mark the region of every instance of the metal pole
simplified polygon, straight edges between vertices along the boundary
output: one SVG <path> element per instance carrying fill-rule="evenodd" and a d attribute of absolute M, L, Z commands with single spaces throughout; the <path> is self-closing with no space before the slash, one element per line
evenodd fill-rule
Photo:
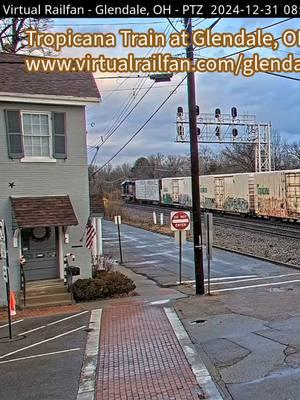
<path fill-rule="evenodd" d="M 181 286 L 182 280 L 182 231 L 179 231 L 179 283 Z"/>
<path fill-rule="evenodd" d="M 99 258 L 102 256 L 103 256 L 103 238 L 102 221 L 102 217 L 97 217 L 96 222 L 97 230 L 96 228 L 97 236 L 97 254 Z"/>
<path fill-rule="evenodd" d="M 207 250 L 207 272 L 208 278 L 207 276 L 208 282 L 207 280 L 208 287 L 207 285 L 208 295 L 210 295 L 210 286 L 211 268 L 211 264 L 210 243 L 210 229 L 209 216 L 210 215 L 206 214 L 207 220 L 206 225 L 207 233 L 206 238 L 207 236 L 207 244 L 206 242 Z"/>
<path fill-rule="evenodd" d="M 119 247 L 120 259 L 120 264 L 123 264 L 122 249 L 121 240 L 120 229 L 119 218 L 117 218 L 117 222 L 118 234 Z"/>
<path fill-rule="evenodd" d="M 9 339 L 12 339 L 12 326 L 11 322 L 10 305 L 10 289 L 9 270 L 9 265 L 8 246 L 7 231 L 6 226 L 4 221 L 4 232 L 5 238 L 6 258 L 6 270 L 7 276 L 6 287 L 7 297 L 8 313 L 8 317 L 9 335 Z"/>
<path fill-rule="evenodd" d="M 201 219 L 200 209 L 199 170 L 198 142 L 197 135 L 197 119 L 196 104 L 195 81 L 195 76 L 194 72 L 188 72 L 187 77 L 188 96 L 189 116 L 190 142 L 191 166 L 192 190 L 192 204 L 193 226 L 194 259 L 195 267 L 195 272 L 196 294 L 201 295 L 205 294 L 204 277 L 202 240 Z M 194 55 L 192 39 L 192 18 L 184 18 L 184 22 L 189 36 L 189 45 L 186 50 L 187 57 L 193 62 L 194 58 Z"/>

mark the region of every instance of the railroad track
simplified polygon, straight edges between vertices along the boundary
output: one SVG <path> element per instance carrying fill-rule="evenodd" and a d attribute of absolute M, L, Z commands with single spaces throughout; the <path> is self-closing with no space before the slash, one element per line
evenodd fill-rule
<path fill-rule="evenodd" d="M 235 215 L 224 215 L 216 213 L 214 215 L 214 225 L 219 226 L 227 226 L 231 228 L 235 228 L 246 231 L 249 231 L 292 239 L 300 239 L 300 226 L 296 223 L 292 224 L 285 221 L 273 221 L 265 219 L 246 217 Z M 124 208 L 133 209 L 139 212 L 142 212 L 152 219 L 152 215 L 154 211 L 158 214 L 163 213 L 165 223 L 169 223 L 169 216 L 171 211 L 176 211 L 176 208 L 167 207 L 156 205 L 149 205 L 133 204 L 127 203 L 129 204 L 124 204 Z"/>

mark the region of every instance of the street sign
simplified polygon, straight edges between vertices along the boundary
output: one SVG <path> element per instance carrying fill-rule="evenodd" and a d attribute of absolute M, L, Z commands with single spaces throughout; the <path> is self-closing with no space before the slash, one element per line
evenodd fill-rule
<path fill-rule="evenodd" d="M 190 212 L 184 211 L 177 211 L 175 212 L 171 212 L 170 218 L 171 230 L 174 231 L 185 231 L 190 230 Z"/>

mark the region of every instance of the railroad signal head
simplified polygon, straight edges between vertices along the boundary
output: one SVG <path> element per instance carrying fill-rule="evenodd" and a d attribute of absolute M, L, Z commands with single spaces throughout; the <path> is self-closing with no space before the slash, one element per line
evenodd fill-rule
<path fill-rule="evenodd" d="M 200 136 L 201 132 L 199 127 L 197 127 L 197 135 Z"/>
<path fill-rule="evenodd" d="M 198 117 L 200 114 L 200 109 L 198 105 L 196 105 L 196 113 Z"/>
<path fill-rule="evenodd" d="M 215 128 L 215 132 L 216 136 L 218 136 L 219 138 L 220 134 L 220 126 L 218 126 Z"/>
<path fill-rule="evenodd" d="M 238 135 L 238 131 L 235 127 L 234 129 L 233 127 L 232 132 L 233 137 L 239 136 Z"/>
<path fill-rule="evenodd" d="M 182 117 L 183 115 L 183 107 L 181 106 L 180 105 L 177 109 L 177 115 L 178 117 Z"/>
<path fill-rule="evenodd" d="M 219 119 L 221 116 L 221 110 L 218 108 L 216 108 L 215 111 L 215 118 Z"/>
<path fill-rule="evenodd" d="M 231 110 L 231 114 L 232 118 L 236 118 L 237 116 L 237 108 L 236 107 L 232 107 Z"/>
<path fill-rule="evenodd" d="M 184 135 L 184 126 L 182 124 L 178 124 L 177 127 L 177 132 L 178 136 L 179 136 L 183 137 Z"/>

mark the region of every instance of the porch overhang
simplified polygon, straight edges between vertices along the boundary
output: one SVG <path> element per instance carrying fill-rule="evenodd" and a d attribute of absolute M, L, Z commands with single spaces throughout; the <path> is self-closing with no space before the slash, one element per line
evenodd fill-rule
<path fill-rule="evenodd" d="M 10 197 L 13 214 L 13 225 L 17 228 L 23 229 L 28 228 L 55 226 L 69 226 L 78 225 L 78 221 L 70 199 L 68 195 L 61 195 L 59 196 L 48 196 L 26 197 L 16 197 L 14 196 Z"/>

